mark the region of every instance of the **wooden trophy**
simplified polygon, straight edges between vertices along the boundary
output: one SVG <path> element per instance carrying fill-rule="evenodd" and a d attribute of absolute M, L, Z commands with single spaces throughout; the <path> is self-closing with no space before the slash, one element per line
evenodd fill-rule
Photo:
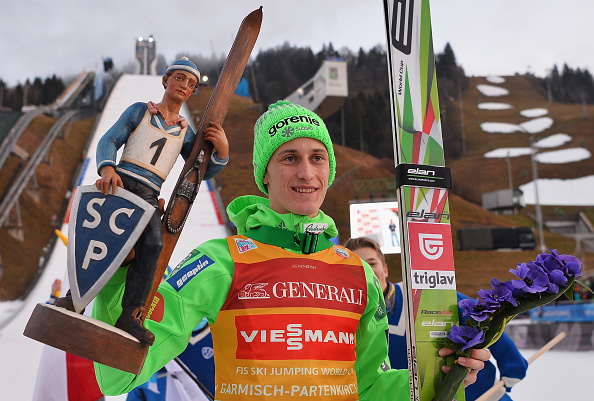
<path fill-rule="evenodd" d="M 78 188 L 75 195 L 76 209 L 73 202 L 69 230 L 69 254 L 68 267 L 72 298 L 73 310 L 44 304 L 37 304 L 23 334 L 46 344 L 93 361 L 135 374 L 140 374 L 149 348 L 127 333 L 106 323 L 80 314 L 112 276 L 122 263 L 145 226 L 142 202 L 132 202 L 134 195 L 119 188 L 115 195 L 103 195 L 92 186 Z M 262 6 L 244 18 L 197 130 L 192 149 L 180 175 L 163 219 L 163 248 L 160 255 L 156 272 L 145 304 L 143 320 L 158 306 L 157 288 L 162 278 L 198 190 L 212 152 L 212 145 L 204 139 L 204 131 L 210 122 L 216 122 L 222 125 L 228 109 L 258 36 L 262 20 Z M 113 206 L 116 200 L 124 203 Z"/>

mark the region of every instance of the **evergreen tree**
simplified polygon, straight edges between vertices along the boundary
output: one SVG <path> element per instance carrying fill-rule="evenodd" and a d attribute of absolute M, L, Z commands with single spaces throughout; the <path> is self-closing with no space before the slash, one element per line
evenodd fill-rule
<path fill-rule="evenodd" d="M 57 78 L 55 74 L 50 78 L 46 78 L 43 87 L 43 104 L 49 104 L 53 102 L 62 94 L 65 89 L 65 86 L 61 78 Z"/>
<path fill-rule="evenodd" d="M 43 96 L 43 83 L 41 79 L 42 78 L 36 77 L 32 85 L 29 90 L 30 92 L 28 96 L 28 97 L 30 104 L 36 105 L 40 105 L 42 104 Z"/>
<path fill-rule="evenodd" d="M 565 64 L 560 74 L 557 65 L 554 66 L 548 76 L 542 82 L 542 86 L 549 90 L 555 100 L 564 103 L 594 103 L 594 81 L 592 76 L 588 70 L 574 69 Z"/>
<path fill-rule="evenodd" d="M 455 55 L 453 50 L 449 42 L 445 46 L 443 53 L 437 54 L 435 58 L 436 70 L 436 74 L 438 78 L 454 79 L 457 74 L 458 65 L 457 64 Z"/>

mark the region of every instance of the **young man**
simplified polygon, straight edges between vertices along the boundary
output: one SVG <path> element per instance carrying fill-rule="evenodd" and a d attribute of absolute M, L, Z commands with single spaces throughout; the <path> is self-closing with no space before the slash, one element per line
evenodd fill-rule
<path fill-rule="evenodd" d="M 154 342 L 154 335 L 144 327 L 140 319 L 143 313 L 144 305 L 152 284 L 162 246 L 162 228 L 158 202 L 158 196 L 162 185 L 180 154 L 185 160 L 190 153 L 195 134 L 185 119 L 179 113 L 183 103 L 197 91 L 200 73 L 193 62 L 184 57 L 168 68 L 161 81 L 165 90 L 162 100 L 156 104 L 152 102 L 145 103 L 139 102 L 128 107 L 113 126 L 101 137 L 97 147 L 97 170 L 101 178 L 96 181 L 96 186 L 104 194 L 115 193 L 116 187 L 122 187 L 136 194 L 155 207 L 153 216 L 134 247 L 134 258 L 129 266 L 122 306 L 123 310 L 115 326 L 130 333 L 142 343 L 150 345 Z M 223 127 L 212 121 L 211 126 L 205 129 L 204 138 L 213 144 L 214 150 L 203 179 L 208 180 L 220 172 L 228 161 L 229 147 Z M 117 150 L 124 145 L 122 157 L 116 166 Z M 58 306 L 68 307 L 71 302 L 58 301 Z"/>
<path fill-rule="evenodd" d="M 330 137 L 322 120 L 309 110 L 285 101 L 278 101 L 255 124 L 253 164 L 256 184 L 269 197 L 245 196 L 237 198 L 228 205 L 227 212 L 239 231 L 236 236 L 208 241 L 197 248 L 180 263 L 158 290 L 163 299 L 164 313 L 157 320 L 144 322 L 157 338 L 150 349 L 142 373 L 137 376 L 96 364 L 96 374 L 102 390 L 108 395 L 125 392 L 144 382 L 157 370 L 185 349 L 192 330 L 205 315 L 211 327 L 214 352 L 217 400 L 296 399 L 303 396 L 310 400 L 405 400 L 409 398 L 408 371 L 389 369 L 386 337 L 387 323 L 381 293 L 372 270 L 354 254 L 329 242 L 338 233 L 334 221 L 319 209 L 335 176 L 336 163 Z M 125 271 L 117 273 L 95 300 L 94 316 L 110 323 L 118 313 L 118 300 L 121 295 Z M 473 358 L 462 358 L 459 362 L 473 371 L 467 376 L 470 383 L 491 354 L 478 349 Z"/>
<path fill-rule="evenodd" d="M 370 265 L 377 277 L 384 295 L 389 327 L 389 358 L 393 369 L 408 369 L 408 364 L 406 354 L 405 319 L 403 313 L 403 294 L 402 283 L 395 284 L 387 280 L 388 274 L 388 267 L 383 254 L 378 243 L 371 239 L 363 237 L 349 239 L 344 246 L 351 250 Z M 500 339 L 489 348 L 497 362 L 501 377 L 506 381 L 507 391 L 515 384 L 525 377 L 528 365 L 509 336 L 504 333 Z M 467 401 L 474 401 L 495 384 L 496 374 L 496 367 L 488 360 L 484 369 L 479 372 L 475 383 L 467 387 L 465 391 Z M 489 400 L 504 400 L 511 401 L 510 397 L 506 394 L 506 390 L 502 389 Z M 469 298 L 458 292 L 458 302 L 462 299 Z"/>

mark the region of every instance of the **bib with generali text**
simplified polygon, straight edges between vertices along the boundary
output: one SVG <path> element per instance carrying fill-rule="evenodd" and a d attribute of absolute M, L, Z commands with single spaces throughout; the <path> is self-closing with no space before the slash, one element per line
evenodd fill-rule
<path fill-rule="evenodd" d="M 320 252 L 306 255 L 296 254 L 278 247 L 258 242 L 243 236 L 235 236 L 227 239 L 234 263 L 235 272 L 230 290 L 225 303 L 212 327 L 215 355 L 217 400 L 358 400 L 357 378 L 354 370 L 358 323 L 367 305 L 367 286 L 363 267 L 359 259 L 343 248 L 334 246 Z"/>

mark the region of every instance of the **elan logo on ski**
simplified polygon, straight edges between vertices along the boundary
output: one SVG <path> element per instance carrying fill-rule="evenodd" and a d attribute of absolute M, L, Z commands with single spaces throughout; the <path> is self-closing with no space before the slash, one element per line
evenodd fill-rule
<path fill-rule="evenodd" d="M 412 36 L 413 22 L 414 0 L 396 0 L 394 6 L 391 34 L 392 38 L 392 45 L 406 55 L 410 55 L 413 35 Z"/>

